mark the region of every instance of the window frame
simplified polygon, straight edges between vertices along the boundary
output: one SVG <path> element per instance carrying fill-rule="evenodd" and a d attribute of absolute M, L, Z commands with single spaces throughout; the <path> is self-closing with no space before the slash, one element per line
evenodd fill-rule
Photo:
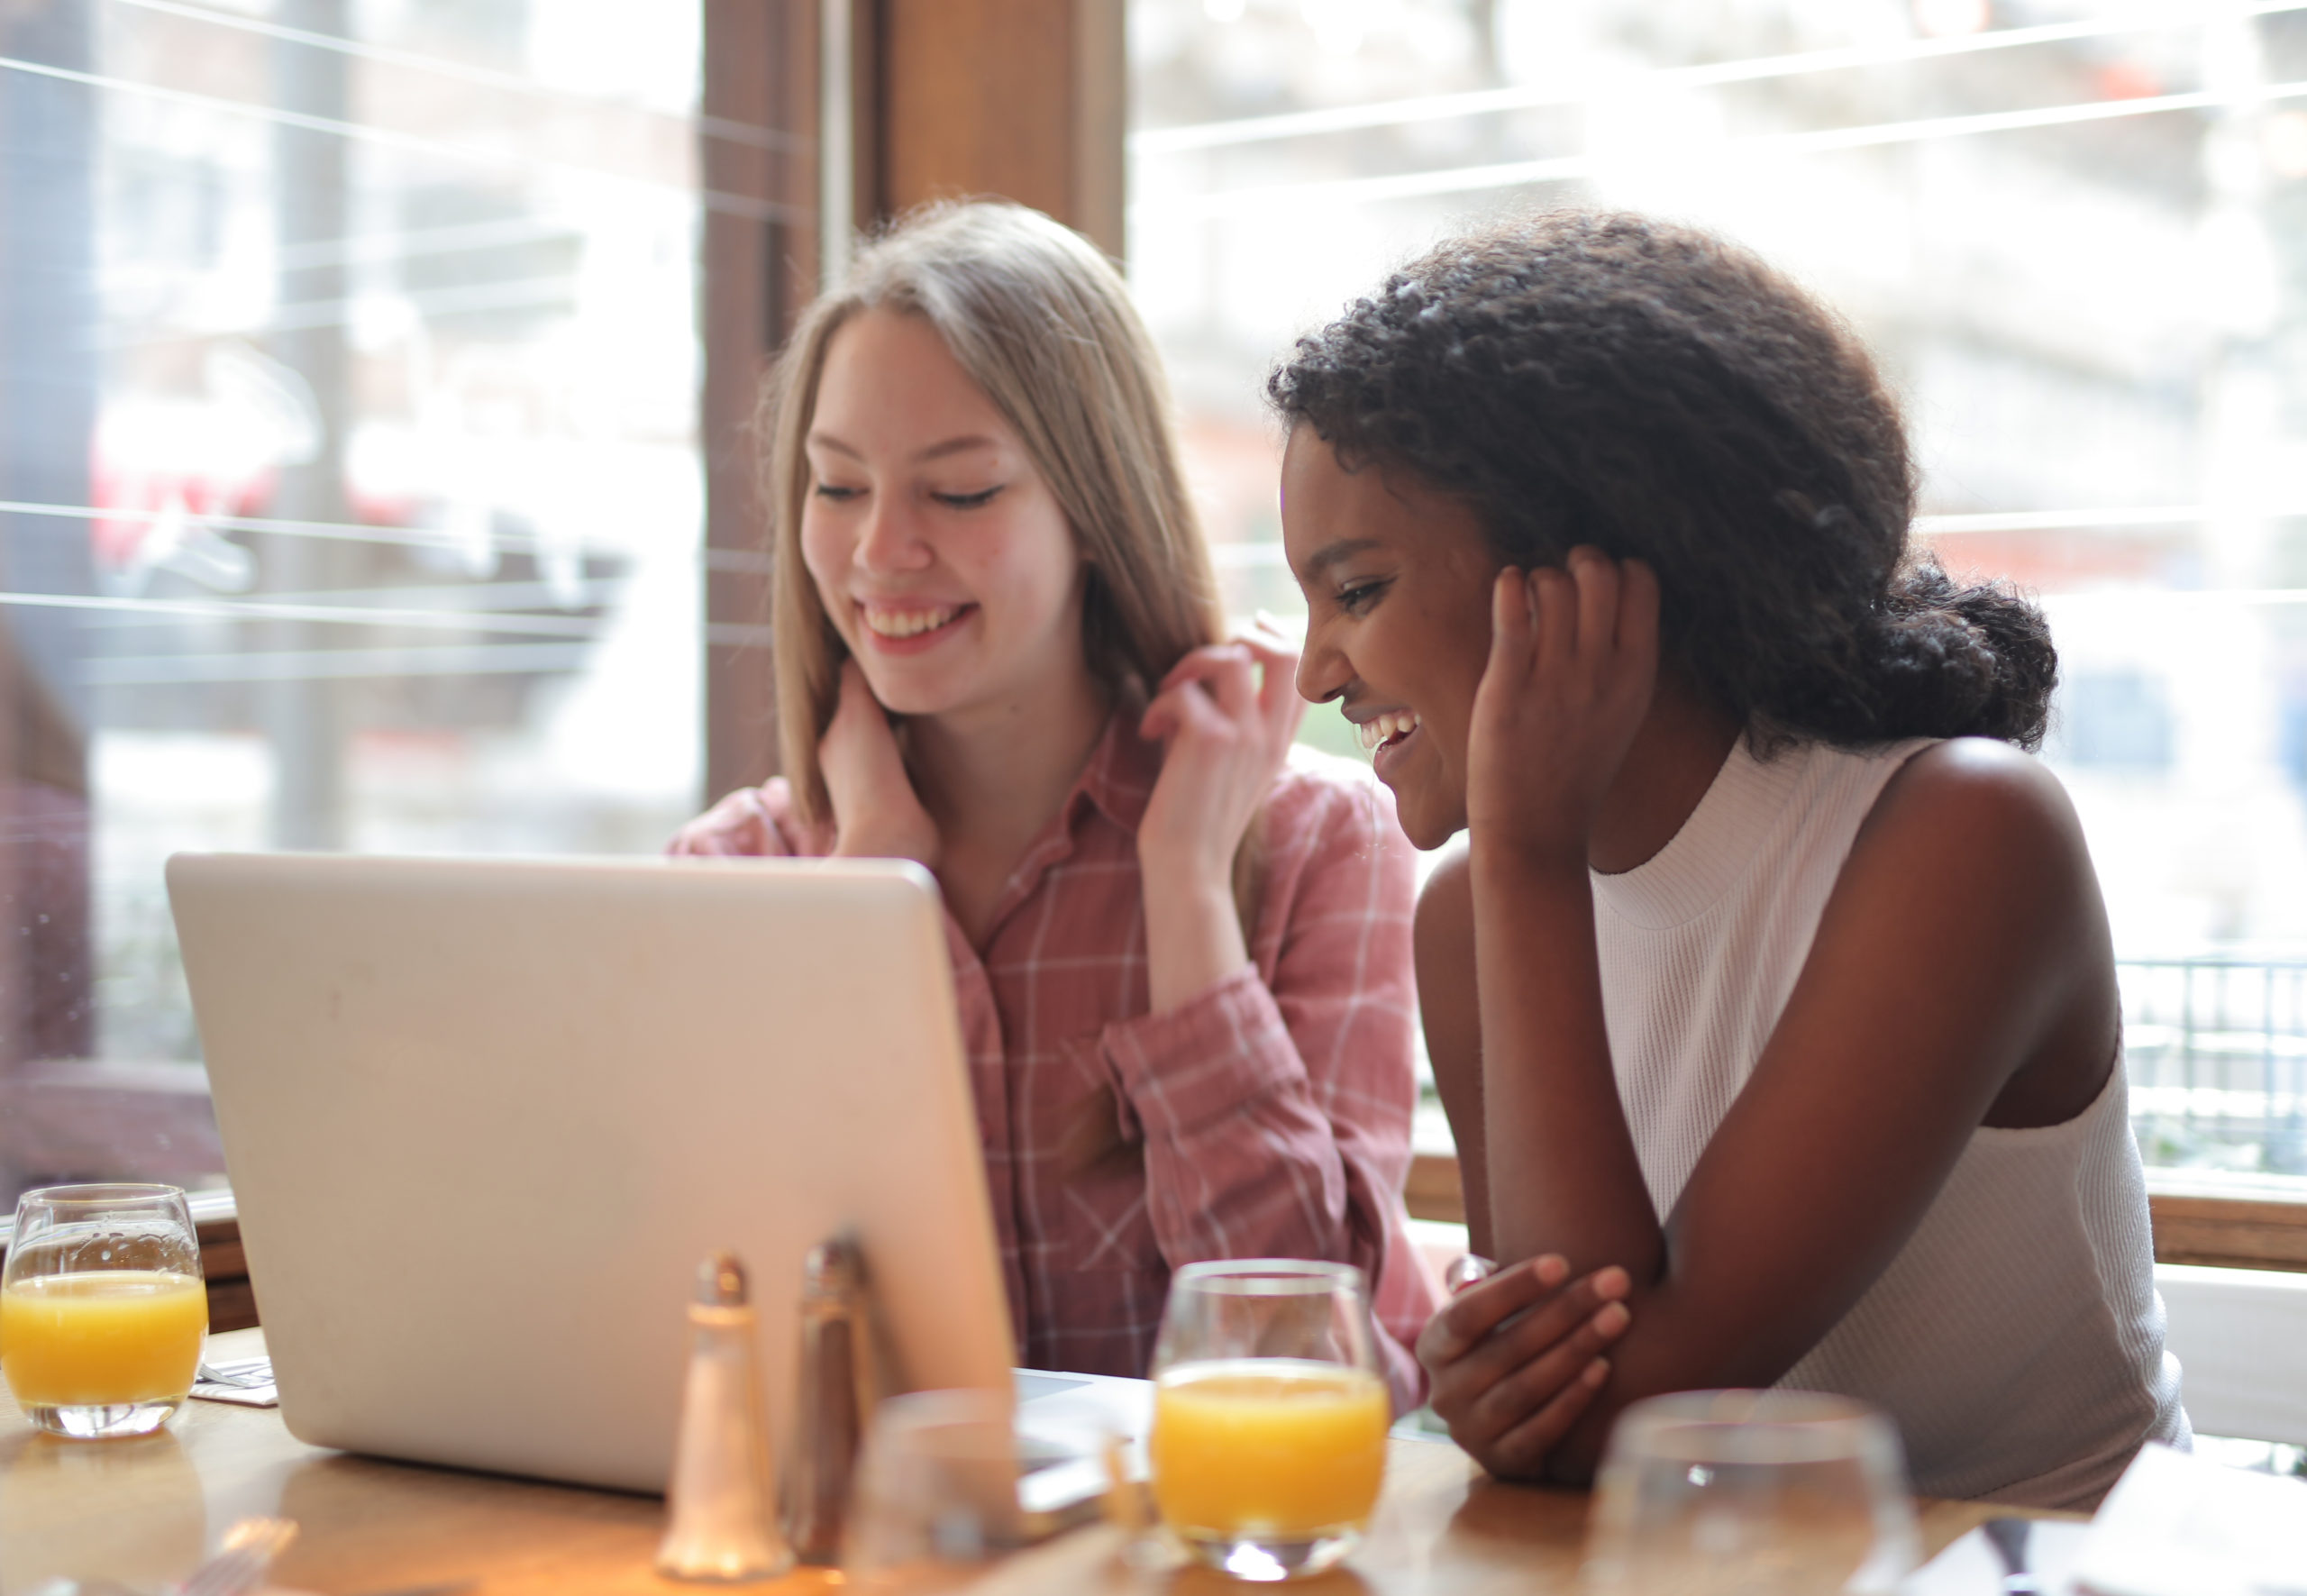
<path fill-rule="evenodd" d="M 2307 1271 L 2307 1190 L 2293 1198 L 2268 1194 L 2237 1197 L 2186 1177 L 2184 1172 L 2148 1171 L 2147 1179 L 2156 1261 L 2160 1263 L 2293 1272 Z M 1459 1162 L 1454 1154 L 1419 1153 L 1413 1156 L 1405 1188 L 1405 1205 L 1412 1219 L 1464 1225 L 1466 1214 Z"/>
<path fill-rule="evenodd" d="M 1125 0 L 705 0 L 705 114 L 761 126 L 816 129 L 816 137 L 773 154 L 706 139 L 704 172 L 709 187 L 782 204 L 790 220 L 766 223 L 716 214 L 707 219 L 700 300 L 706 373 L 700 422 L 707 468 L 706 616 L 710 625 L 761 627 L 770 616 L 766 507 L 760 503 L 754 414 L 761 379 L 822 280 L 825 228 L 866 230 L 935 198 L 998 195 L 1044 211 L 1082 232 L 1117 260 L 1124 259 L 1126 59 Z M 771 647 L 765 643 L 718 643 L 706 638 L 706 802 L 778 771 Z M 825 93 L 827 73 L 846 69 L 839 93 Z"/>

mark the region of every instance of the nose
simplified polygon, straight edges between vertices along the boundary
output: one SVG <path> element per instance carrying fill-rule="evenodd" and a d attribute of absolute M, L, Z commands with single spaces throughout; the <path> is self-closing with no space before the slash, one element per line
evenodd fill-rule
<path fill-rule="evenodd" d="M 1294 680 L 1300 696 L 1311 703 L 1323 703 L 1340 696 L 1354 677 L 1351 663 L 1338 648 L 1329 641 L 1327 628 L 1318 621 L 1309 622 L 1305 643 L 1299 654 Z"/>
<path fill-rule="evenodd" d="M 852 559 L 859 569 L 874 573 L 904 573 L 926 569 L 935 560 L 935 552 L 921 536 L 907 506 L 897 494 L 876 492 L 871 499 Z"/>

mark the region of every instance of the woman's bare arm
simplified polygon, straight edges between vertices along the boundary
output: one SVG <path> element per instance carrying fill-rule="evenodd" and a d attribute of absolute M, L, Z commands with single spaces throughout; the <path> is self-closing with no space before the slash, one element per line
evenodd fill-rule
<path fill-rule="evenodd" d="M 1480 1031 L 1471 886 L 1464 852 L 1453 850 L 1432 872 L 1420 894 L 1414 923 L 1414 955 L 1419 1013 L 1430 1063 L 1454 1141 L 1472 1252 L 1486 1257 L 1495 1257 L 1489 1213 Z"/>

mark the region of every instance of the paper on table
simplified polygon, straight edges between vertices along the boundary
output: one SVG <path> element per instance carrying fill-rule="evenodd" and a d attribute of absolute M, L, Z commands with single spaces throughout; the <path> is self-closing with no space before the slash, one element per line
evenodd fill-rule
<path fill-rule="evenodd" d="M 277 1387 L 273 1385 L 237 1386 L 214 1382 L 199 1382 L 193 1387 L 189 1394 L 194 1399 L 259 1408 L 272 1408 L 279 1406 Z"/>
<path fill-rule="evenodd" d="M 277 1386 L 271 1380 L 269 1357 L 258 1357 L 215 1365 L 203 1365 L 228 1378 L 224 1380 L 196 1382 L 189 1394 L 196 1399 L 254 1407 L 277 1407 L 278 1403 Z"/>
<path fill-rule="evenodd" d="M 2307 1596 L 2307 1483 L 2223 1466 L 2159 1445 L 2146 1446 L 2101 1507 L 2074 1567 L 2077 1582 L 2102 1596 Z"/>
<path fill-rule="evenodd" d="M 1899 1587 L 1899 1596 L 2001 1596 L 2007 1568 L 1982 1529 L 1974 1529 L 1958 1538 Z M 2025 1561 L 2036 1577 L 2042 1596 L 2068 1596 L 2074 1590 L 2069 1576 L 2090 1527 L 2085 1524 L 2056 1520 L 2037 1520 L 2029 1526 Z"/>

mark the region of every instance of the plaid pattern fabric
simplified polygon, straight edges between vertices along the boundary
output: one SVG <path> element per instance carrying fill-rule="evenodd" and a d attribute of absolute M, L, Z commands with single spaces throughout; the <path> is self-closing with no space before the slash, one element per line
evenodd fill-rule
<path fill-rule="evenodd" d="M 1141 1376 L 1147 1372 L 1172 1268 L 1202 1258 L 1284 1256 L 1352 1261 L 1372 1281 L 1381 1360 L 1399 1406 L 1419 1400 L 1423 1381 L 1409 1349 L 1435 1303 L 1406 1225 L 1400 1195 L 1410 1156 L 1415 996 L 1410 957 L 1413 854 L 1393 818 L 1391 795 L 1357 767 L 1300 751 L 1277 780 L 1264 811 L 1251 963 L 1169 1013 L 1150 1015 L 1135 830 L 1160 769 L 1161 750 L 1117 716 L 1059 814 L 1029 847 L 1001 892 L 981 951 L 948 917 L 948 936 L 1008 1291 L 1024 1366 Z M 730 796 L 674 839 L 676 853 L 824 853 L 830 841 L 800 826 L 780 780 Z"/>

